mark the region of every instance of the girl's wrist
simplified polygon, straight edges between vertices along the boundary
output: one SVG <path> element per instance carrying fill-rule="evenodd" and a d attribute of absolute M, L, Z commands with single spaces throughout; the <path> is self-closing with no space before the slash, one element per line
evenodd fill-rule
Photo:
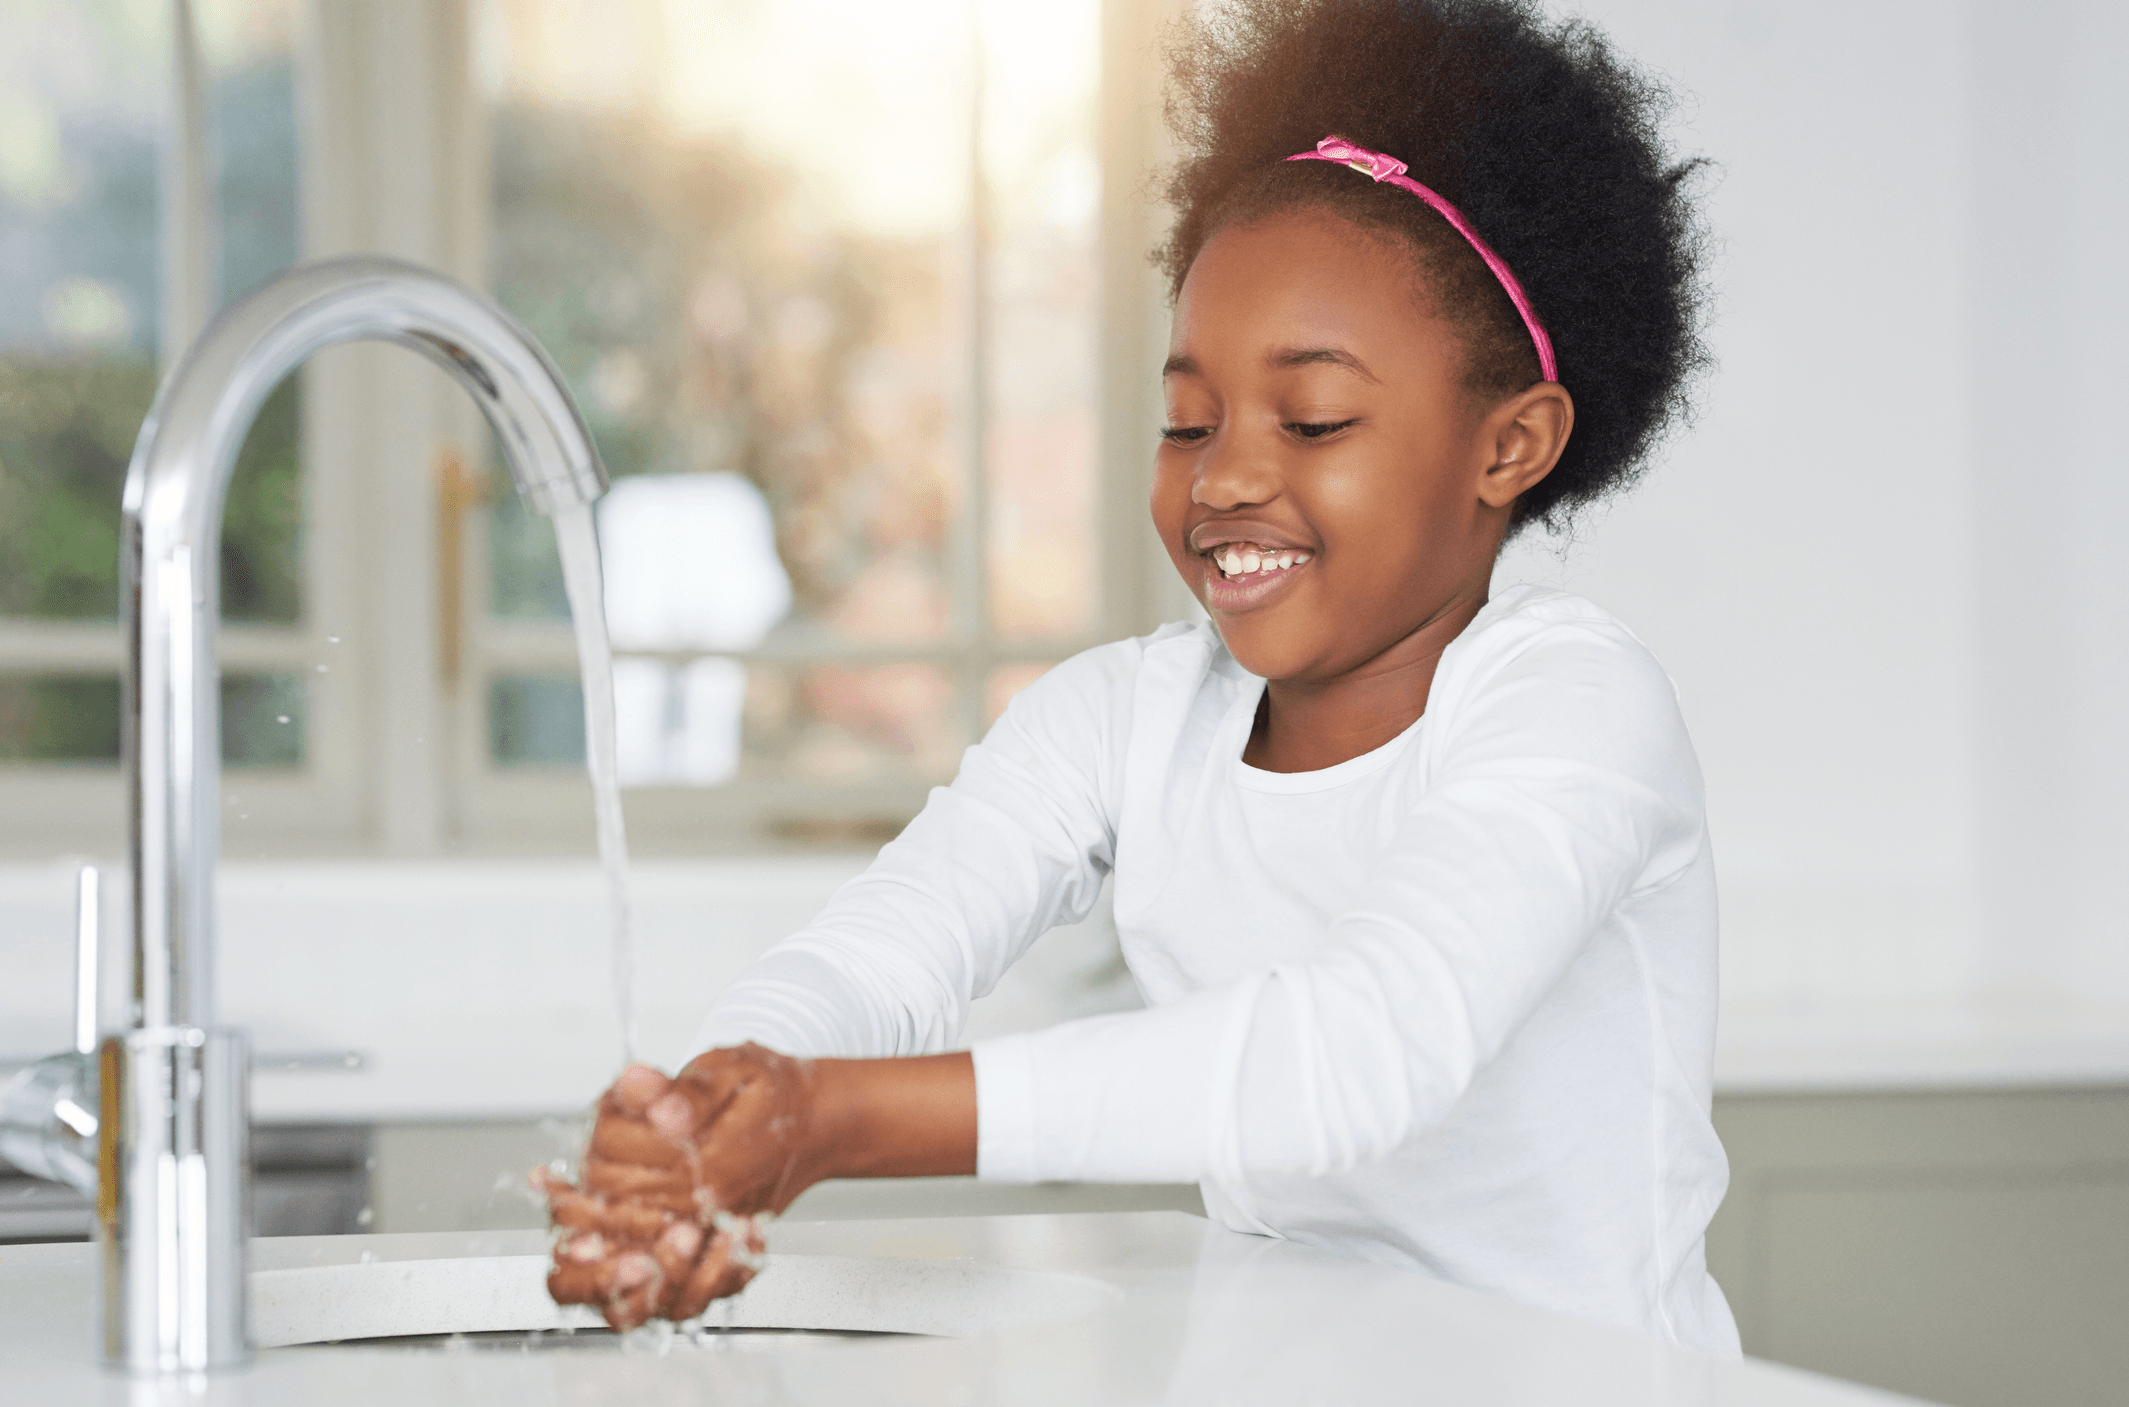
<path fill-rule="evenodd" d="M 851 1163 L 850 1152 L 863 1142 L 863 1099 L 847 1068 L 857 1062 L 825 1059 L 809 1062 L 811 1114 L 802 1161 L 808 1184 L 830 1178 L 858 1176 Z"/>
<path fill-rule="evenodd" d="M 801 1162 L 813 1181 L 834 1177 L 918 1176 L 967 1174 L 975 1172 L 975 1098 L 972 1060 L 965 1052 L 948 1055 L 883 1059 L 817 1060 L 811 1066 L 813 1112 Z"/>

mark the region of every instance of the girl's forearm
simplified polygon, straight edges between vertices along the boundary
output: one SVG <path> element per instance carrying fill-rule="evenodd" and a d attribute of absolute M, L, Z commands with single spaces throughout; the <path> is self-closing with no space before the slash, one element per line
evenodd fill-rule
<path fill-rule="evenodd" d="M 877 1059 L 819 1060 L 812 1063 L 816 1083 L 811 1158 L 819 1177 L 876 1177 L 974 1174 L 977 1154 L 977 1109 L 973 1061 L 967 1051 L 943 1055 Z"/>

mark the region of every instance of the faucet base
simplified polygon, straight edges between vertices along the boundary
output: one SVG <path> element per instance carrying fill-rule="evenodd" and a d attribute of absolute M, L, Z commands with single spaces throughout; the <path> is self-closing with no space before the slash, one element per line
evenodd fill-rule
<path fill-rule="evenodd" d="M 246 1033 L 236 1029 L 169 1026 L 137 1029 L 104 1041 L 100 1053 L 99 1219 L 103 1284 L 103 1357 L 108 1364 L 138 1374 L 209 1371 L 237 1366 L 251 1358 L 248 1294 L 250 1049 Z"/>

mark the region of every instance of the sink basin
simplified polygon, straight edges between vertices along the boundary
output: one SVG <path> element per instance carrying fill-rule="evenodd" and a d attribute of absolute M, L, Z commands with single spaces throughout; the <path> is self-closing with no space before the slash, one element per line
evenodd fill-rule
<path fill-rule="evenodd" d="M 555 1306 L 544 1289 L 549 1260 L 536 1254 L 441 1258 L 259 1269 L 253 1278 L 253 1328 L 261 1350 L 321 1343 L 368 1348 L 506 1349 L 665 1347 L 689 1343 L 688 1336 L 613 1336 L 588 1306 Z M 728 1330 L 732 1346 L 785 1348 L 894 1336 L 961 1337 L 1092 1313 L 1122 1300 L 1119 1287 L 1091 1277 L 958 1260 L 776 1254 L 759 1278 L 724 1311 L 712 1310 L 712 1330 Z"/>
<path fill-rule="evenodd" d="M 505 1353 L 628 1352 L 773 1351 L 816 1344 L 927 1337 L 887 1331 L 837 1330 L 789 1328 L 724 1328 L 713 1325 L 687 1330 L 650 1325 L 630 1336 L 618 1335 L 608 1328 L 505 1331 L 397 1336 L 333 1344 L 289 1346 L 272 1352 L 296 1352 L 315 1347 L 343 1347 L 421 1352 L 501 1352 Z"/>

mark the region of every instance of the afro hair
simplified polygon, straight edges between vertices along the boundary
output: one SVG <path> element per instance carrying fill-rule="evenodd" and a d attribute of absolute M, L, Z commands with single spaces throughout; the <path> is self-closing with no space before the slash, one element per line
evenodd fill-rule
<path fill-rule="evenodd" d="M 1155 253 L 1175 295 L 1205 243 L 1222 228 L 1298 207 L 1318 207 L 1410 242 L 1433 309 L 1457 326 L 1467 349 L 1466 385 L 1486 396 L 1511 395 L 1541 379 L 1535 350 L 1514 305 L 1478 255 L 1446 221 L 1410 193 L 1329 162 L 1285 162 L 1331 133 L 1407 162 L 1411 176 L 1455 204 L 1518 276 L 1555 346 L 1561 380 L 1576 402 L 1575 430 L 1554 471 L 1519 498 L 1512 524 L 1562 528 L 1578 509 L 1631 482 L 1666 429 L 1689 412 L 1688 387 L 1708 361 L 1699 333 L 1705 240 L 1689 199 L 1695 162 L 1671 162 L 1657 132 L 1671 99 L 1659 82 L 1625 64 L 1586 21 L 1550 21 L 1529 0 L 1224 0 L 1181 22 L 1171 41 L 1167 119 L 1182 153 L 1165 191 L 1177 217 L 1168 243 Z"/>

